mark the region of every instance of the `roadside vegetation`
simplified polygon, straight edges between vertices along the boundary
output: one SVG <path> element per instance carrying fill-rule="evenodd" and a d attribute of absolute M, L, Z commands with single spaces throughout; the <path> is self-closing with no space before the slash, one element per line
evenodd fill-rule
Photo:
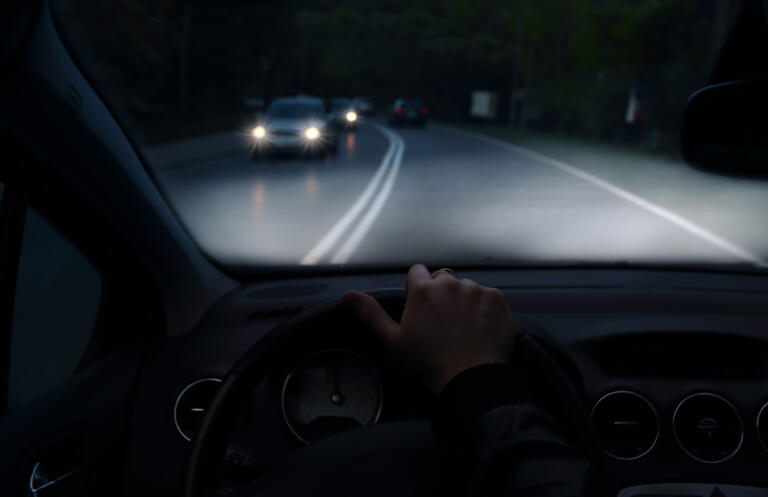
<path fill-rule="evenodd" d="M 370 96 L 381 110 L 399 96 L 423 97 L 434 117 L 455 121 L 468 121 L 472 91 L 483 90 L 499 96 L 493 123 L 518 129 L 532 129 L 664 149 L 676 148 L 681 111 L 688 94 L 704 85 L 740 0 L 429 0 L 414 2 L 409 0 L 237 2 L 213 2 L 177 0 L 62 0 L 52 3 L 66 39 L 82 53 L 90 45 L 81 62 L 107 92 L 106 96 L 123 116 L 143 131 L 143 137 L 151 143 L 245 124 L 255 111 L 244 99 L 267 102 L 280 95 L 303 93 L 325 96 Z"/>

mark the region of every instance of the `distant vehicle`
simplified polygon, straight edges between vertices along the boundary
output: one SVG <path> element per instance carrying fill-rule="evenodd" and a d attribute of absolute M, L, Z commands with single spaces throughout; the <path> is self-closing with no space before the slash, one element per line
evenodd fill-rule
<path fill-rule="evenodd" d="M 264 116 L 251 131 L 252 138 L 254 142 L 254 152 L 258 155 L 266 155 L 270 153 L 279 151 L 296 152 L 307 155 L 319 155 L 329 152 L 336 152 L 338 145 L 338 131 L 326 111 L 323 101 L 319 98 L 301 96 L 280 98 L 270 104 Z"/>
<path fill-rule="evenodd" d="M 340 129 L 352 129 L 356 128 L 359 121 L 359 118 L 357 110 L 354 105 L 351 98 L 335 97 L 328 100 L 328 108 L 334 122 Z"/>
<path fill-rule="evenodd" d="M 428 109 L 420 99 L 406 98 L 398 98 L 393 105 L 389 118 L 390 125 L 404 125 L 408 124 L 421 126 L 425 125 L 428 114 Z"/>
<path fill-rule="evenodd" d="M 370 115 L 374 113 L 375 108 L 373 103 L 371 99 L 367 97 L 355 97 L 352 102 L 359 115 Z"/>

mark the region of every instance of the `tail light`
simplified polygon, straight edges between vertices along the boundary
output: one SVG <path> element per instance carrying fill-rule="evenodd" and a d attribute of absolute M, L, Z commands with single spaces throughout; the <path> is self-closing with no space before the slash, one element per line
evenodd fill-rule
<path fill-rule="evenodd" d="M 401 105 L 401 107 L 397 107 L 395 111 L 397 115 L 403 115 L 404 111 L 404 109 Z"/>
<path fill-rule="evenodd" d="M 428 114 L 428 110 L 425 106 L 421 108 L 421 115 L 423 116 L 427 116 Z"/>

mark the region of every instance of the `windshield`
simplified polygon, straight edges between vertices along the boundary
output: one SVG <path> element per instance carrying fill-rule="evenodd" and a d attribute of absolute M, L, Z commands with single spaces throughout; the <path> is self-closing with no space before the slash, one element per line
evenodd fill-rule
<path fill-rule="evenodd" d="M 401 107 L 411 109 L 419 109 L 423 107 L 423 103 L 419 100 L 413 99 L 401 99 L 396 102 L 396 107 Z"/>
<path fill-rule="evenodd" d="M 441 264 L 458 265 L 667 263 L 761 265 L 768 256 L 764 211 L 768 194 L 767 182 L 698 171 L 680 160 L 680 128 L 686 99 L 708 81 L 742 2 L 630 0 L 366 1 L 203 2 L 174 0 L 56 0 L 53 7 L 58 28 L 81 67 L 137 145 L 167 201 L 200 248 L 213 259 L 232 267 Z M 296 118 L 298 130 L 276 127 L 266 118 Z M 322 105 L 306 102 L 329 102 L 334 116 L 309 124 L 305 118 L 326 116 Z M 337 111 L 351 102 L 337 95 L 352 95 L 352 112 Z"/>
<path fill-rule="evenodd" d="M 267 115 L 272 118 L 297 118 L 322 117 L 324 110 L 322 104 L 310 104 L 291 102 L 282 101 L 271 104 L 267 112 Z"/>
<path fill-rule="evenodd" d="M 329 100 L 329 105 L 332 110 L 346 110 L 353 106 L 352 105 L 351 99 L 343 98 L 335 98 Z"/>

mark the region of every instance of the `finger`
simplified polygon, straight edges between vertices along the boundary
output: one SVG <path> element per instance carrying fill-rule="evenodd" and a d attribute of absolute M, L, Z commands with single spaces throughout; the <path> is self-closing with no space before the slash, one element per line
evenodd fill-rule
<path fill-rule="evenodd" d="M 418 283 L 431 280 L 431 276 L 429 272 L 425 266 L 421 264 L 416 264 L 411 267 L 408 273 L 407 280 L 407 288 L 414 288 Z"/>
<path fill-rule="evenodd" d="M 399 330 L 399 324 L 384 310 L 376 299 L 365 293 L 356 291 L 348 291 L 343 294 L 342 299 L 343 303 L 352 309 L 363 323 L 377 334 L 387 343 L 393 343 L 397 338 Z"/>
<path fill-rule="evenodd" d="M 447 271 L 441 270 L 439 270 L 434 273 L 433 274 L 432 279 L 436 281 L 447 280 L 445 279 L 452 280 L 457 280 L 456 276 L 452 273 Z"/>

